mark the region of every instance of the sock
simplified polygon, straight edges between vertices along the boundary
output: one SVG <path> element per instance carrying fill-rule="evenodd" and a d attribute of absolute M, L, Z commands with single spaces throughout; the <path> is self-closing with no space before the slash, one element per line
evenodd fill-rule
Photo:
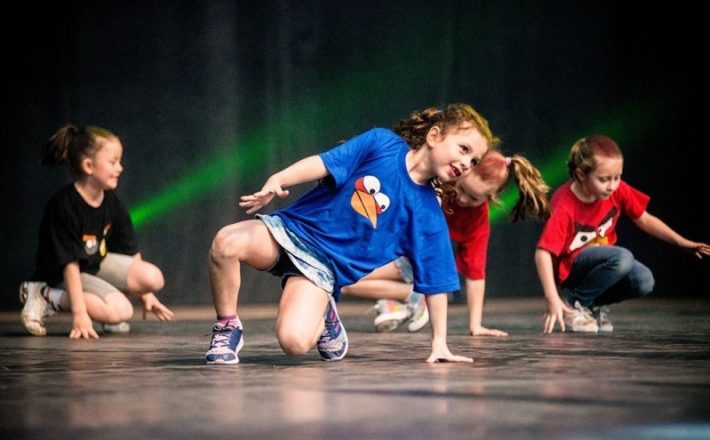
<path fill-rule="evenodd" d="M 240 327 L 241 323 L 237 315 L 233 315 L 222 317 L 218 315 L 217 318 L 217 322 L 218 322 L 225 326 L 229 325 L 233 325 L 235 327 Z"/>
<path fill-rule="evenodd" d="M 58 289 L 47 286 L 43 289 L 42 293 L 44 297 L 49 303 L 55 311 L 61 311 L 60 302 L 62 297 L 66 292 L 62 289 Z"/>

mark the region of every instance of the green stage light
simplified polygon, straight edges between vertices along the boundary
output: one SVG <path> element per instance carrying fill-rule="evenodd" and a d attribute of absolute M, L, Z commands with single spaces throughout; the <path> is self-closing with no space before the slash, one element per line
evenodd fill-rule
<path fill-rule="evenodd" d="M 138 229 L 163 215 L 167 214 L 188 201 L 196 198 L 203 194 L 219 187 L 225 179 L 232 175 L 250 173 L 254 171 L 254 165 L 257 161 L 259 152 L 263 150 L 265 143 L 257 138 L 253 138 L 244 142 L 236 153 L 229 152 L 217 155 L 200 167 L 189 173 L 167 189 L 140 203 L 130 209 L 130 214 L 135 228 Z"/>

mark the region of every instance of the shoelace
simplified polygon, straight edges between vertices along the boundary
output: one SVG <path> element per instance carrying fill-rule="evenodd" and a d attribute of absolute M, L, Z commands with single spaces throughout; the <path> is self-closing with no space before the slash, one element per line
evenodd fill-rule
<path fill-rule="evenodd" d="M 318 344 L 320 348 L 335 349 L 339 349 L 341 344 L 339 339 L 340 333 L 334 337 L 333 335 L 340 321 L 326 321 L 324 331 L 319 339 Z"/>
<path fill-rule="evenodd" d="M 599 321 L 602 322 L 608 321 L 608 313 L 607 309 L 602 307 L 598 310 Z"/>
<path fill-rule="evenodd" d="M 219 347 L 219 348 L 228 346 L 232 331 L 236 328 L 232 326 L 227 326 L 223 327 L 215 326 L 213 329 L 212 344 L 210 344 L 214 347 Z"/>

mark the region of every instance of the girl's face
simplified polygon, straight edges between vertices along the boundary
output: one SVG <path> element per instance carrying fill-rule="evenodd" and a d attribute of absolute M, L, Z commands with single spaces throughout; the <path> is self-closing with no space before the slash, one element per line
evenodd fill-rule
<path fill-rule="evenodd" d="M 620 157 L 606 157 L 595 155 L 597 166 L 593 171 L 589 172 L 586 176 L 580 173 L 580 185 L 585 195 L 589 197 L 591 201 L 608 199 L 619 186 L 623 169 L 623 159 Z"/>
<path fill-rule="evenodd" d="M 437 126 L 432 127 L 427 138 L 427 143 L 431 149 L 432 167 L 434 176 L 439 178 L 443 182 L 451 182 L 459 179 L 469 172 L 473 163 L 477 164 L 488 149 L 488 143 L 476 128 L 470 125 L 451 130 L 444 136 Z"/>
<path fill-rule="evenodd" d="M 482 180 L 475 170 L 457 182 L 456 186 L 457 194 L 456 203 L 462 207 L 476 207 L 493 199 L 499 190 L 499 185 L 494 182 Z"/>
<path fill-rule="evenodd" d="M 94 157 L 85 159 L 89 161 L 85 169 L 89 181 L 104 190 L 113 189 L 117 188 L 119 176 L 122 172 L 123 168 L 121 164 L 122 150 L 122 146 L 119 140 L 115 138 L 106 138 L 99 141 L 104 144 L 96 153 Z"/>

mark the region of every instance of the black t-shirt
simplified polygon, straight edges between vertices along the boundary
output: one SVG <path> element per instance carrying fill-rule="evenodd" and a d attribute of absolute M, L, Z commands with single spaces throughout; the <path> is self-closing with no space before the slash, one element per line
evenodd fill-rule
<path fill-rule="evenodd" d="M 109 252 L 133 255 L 138 252 L 135 232 L 128 212 L 113 191 L 108 190 L 104 192 L 104 198 L 101 205 L 95 208 L 85 202 L 72 183 L 65 186 L 55 193 L 47 203 L 41 222 L 35 272 L 32 279 L 46 282 L 50 285 L 55 285 L 63 281 L 63 269 L 69 263 L 78 261 L 81 272 L 96 274 L 104 257 Z"/>

